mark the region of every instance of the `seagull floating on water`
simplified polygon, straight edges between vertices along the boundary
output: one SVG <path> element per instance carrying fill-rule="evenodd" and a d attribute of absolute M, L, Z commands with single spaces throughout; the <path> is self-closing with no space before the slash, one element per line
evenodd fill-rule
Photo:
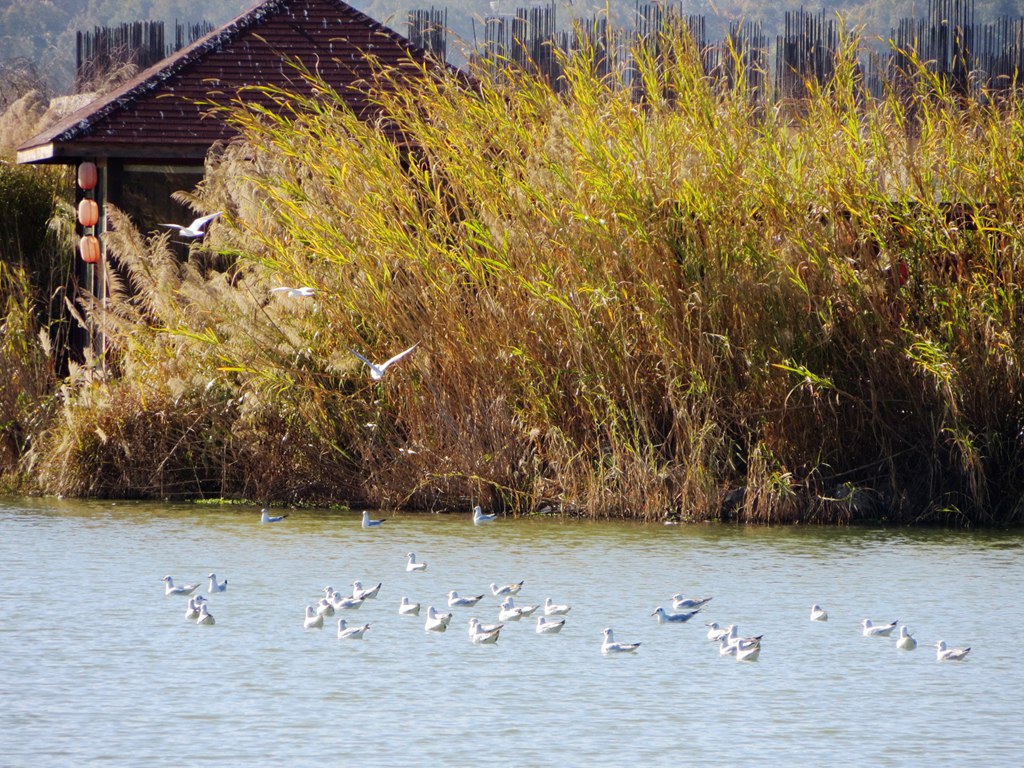
<path fill-rule="evenodd" d="M 537 616 L 536 633 L 541 634 L 555 634 L 559 633 L 566 623 L 566 619 L 555 620 L 546 618 L 545 616 Z"/>
<path fill-rule="evenodd" d="M 719 645 L 719 652 L 721 656 L 731 655 L 735 656 L 737 651 L 737 644 L 731 642 L 729 637 L 727 634 L 719 637 L 718 641 Z"/>
<path fill-rule="evenodd" d="M 494 583 L 489 584 L 492 595 L 496 596 L 515 595 L 519 593 L 524 585 L 524 580 L 517 583 L 511 583 L 500 587 Z"/>
<path fill-rule="evenodd" d="M 470 597 L 461 597 L 454 589 L 448 593 L 448 607 L 470 607 L 474 606 L 483 598 L 483 594 Z"/>
<path fill-rule="evenodd" d="M 171 576 L 167 574 L 162 580 L 165 584 L 165 595 L 175 595 L 188 596 L 200 586 L 197 582 L 179 586 L 175 586 Z"/>
<path fill-rule="evenodd" d="M 227 581 L 226 579 L 220 582 L 218 582 L 214 573 L 210 573 L 208 576 L 209 582 L 208 592 L 211 593 L 225 592 L 227 589 Z"/>
<path fill-rule="evenodd" d="M 274 523 L 279 522 L 283 520 L 288 517 L 288 514 L 278 516 L 270 515 L 267 509 L 263 509 L 261 512 L 261 523 Z"/>
<path fill-rule="evenodd" d="M 497 642 L 500 632 L 504 624 L 486 625 L 481 624 L 476 618 L 469 619 L 469 632 L 471 641 L 475 644 L 493 644 Z"/>
<path fill-rule="evenodd" d="M 409 615 L 418 616 L 420 612 L 420 603 L 412 603 L 408 597 L 403 597 L 399 607 L 398 613 L 401 615 Z"/>
<path fill-rule="evenodd" d="M 673 608 L 677 611 L 688 611 L 701 608 L 713 599 L 710 597 L 706 597 L 689 599 L 678 593 L 672 596 Z"/>
<path fill-rule="evenodd" d="M 370 624 L 366 624 L 356 627 L 348 627 L 345 618 L 339 618 L 337 625 L 338 629 L 337 634 L 338 639 L 363 639 L 363 636 L 370 626 Z"/>
<path fill-rule="evenodd" d="M 700 609 L 687 612 L 677 613 L 668 613 L 659 605 L 651 615 L 656 616 L 659 624 L 670 623 L 684 623 L 688 621 L 700 612 Z"/>
<path fill-rule="evenodd" d="M 944 640 L 939 640 L 935 645 L 937 652 L 936 656 L 938 661 L 961 661 L 965 659 L 971 649 L 970 647 L 948 647 Z"/>
<path fill-rule="evenodd" d="M 862 622 L 863 634 L 866 637 L 889 637 L 898 624 L 898 620 L 884 625 L 874 625 L 870 619 L 865 618 Z"/>
<path fill-rule="evenodd" d="M 561 615 L 566 615 L 571 610 L 571 606 L 564 604 L 555 604 L 551 597 L 547 597 L 544 606 L 544 613 L 546 616 Z"/>
<path fill-rule="evenodd" d="M 209 215 L 196 218 L 190 224 L 186 226 L 170 223 L 161 223 L 160 226 L 167 227 L 176 230 L 181 237 L 194 238 L 199 238 L 206 234 L 203 227 L 224 213 L 221 211 Z"/>
<path fill-rule="evenodd" d="M 318 601 L 316 608 L 318 615 L 329 617 L 334 616 L 335 610 L 333 603 L 325 597 Z"/>
<path fill-rule="evenodd" d="M 811 609 L 810 616 L 810 621 L 828 621 L 828 614 L 820 605 L 814 604 Z"/>
<path fill-rule="evenodd" d="M 200 607 L 205 599 L 202 595 L 197 595 L 197 596 L 189 598 L 188 605 L 185 615 L 185 620 L 195 620 L 199 617 Z"/>
<path fill-rule="evenodd" d="M 281 286 L 270 289 L 270 293 L 283 293 L 289 298 L 305 298 L 315 296 L 315 289 L 309 286 L 295 287 Z"/>
<path fill-rule="evenodd" d="M 305 610 L 304 629 L 322 629 L 324 617 L 323 614 L 318 613 L 316 609 L 311 605 L 307 605 Z"/>
<path fill-rule="evenodd" d="M 215 621 L 213 616 L 209 611 L 208 606 L 205 602 L 201 604 L 196 622 L 199 625 L 214 625 Z"/>
<path fill-rule="evenodd" d="M 355 596 L 344 596 L 337 592 L 335 592 L 331 601 L 332 606 L 337 610 L 354 610 L 359 609 L 362 605 L 365 599 Z"/>
<path fill-rule="evenodd" d="M 412 352 L 418 345 L 418 343 L 380 364 L 374 363 L 353 349 L 347 348 L 353 355 L 368 366 L 372 380 L 377 381 L 383 379 L 388 368 Z"/>
<path fill-rule="evenodd" d="M 427 570 L 427 563 L 423 562 L 417 562 L 415 553 L 409 552 L 407 555 L 407 559 L 406 572 L 419 572 Z"/>
<path fill-rule="evenodd" d="M 519 621 L 524 615 L 521 609 L 513 605 L 509 605 L 507 601 L 502 603 L 499 610 L 498 622 Z"/>
<path fill-rule="evenodd" d="M 445 632 L 447 629 L 453 614 L 450 612 L 442 614 L 437 612 L 434 606 L 428 606 L 427 616 L 425 624 L 425 631 Z"/>
<path fill-rule="evenodd" d="M 900 627 L 899 636 L 896 643 L 897 648 L 904 650 L 914 650 L 917 646 L 917 642 L 910 634 L 906 625 Z"/>
<path fill-rule="evenodd" d="M 502 604 L 502 607 L 517 608 L 520 612 L 522 617 L 529 617 L 540 607 L 537 605 L 515 606 L 514 599 L 512 596 L 508 596 Z"/>
<path fill-rule="evenodd" d="M 371 519 L 369 516 L 369 512 L 364 510 L 362 514 L 362 528 L 380 527 L 385 521 L 381 519 Z"/>
<path fill-rule="evenodd" d="M 729 635 L 731 630 L 731 627 L 722 628 L 717 622 L 712 622 L 705 625 L 709 628 L 707 634 L 707 639 L 711 641 L 719 641 L 720 639 Z"/>
<path fill-rule="evenodd" d="M 502 629 L 504 625 L 504 623 L 484 624 L 474 617 L 468 620 L 469 633 L 472 635 L 475 632 L 480 632 L 487 633 Z"/>
<path fill-rule="evenodd" d="M 375 587 L 368 589 L 364 589 L 360 580 L 354 580 L 352 584 L 353 591 L 351 596 L 359 600 L 372 599 L 376 599 L 382 586 L 382 582 L 379 582 Z"/>
<path fill-rule="evenodd" d="M 479 505 L 474 507 L 473 514 L 473 521 L 474 525 L 479 525 L 492 522 L 496 519 L 496 514 L 487 514 L 483 513 L 482 509 Z"/>
<path fill-rule="evenodd" d="M 614 640 L 613 630 L 610 627 L 603 630 L 602 654 L 606 654 L 627 653 L 634 652 L 640 647 L 641 643 L 621 643 Z"/>
<path fill-rule="evenodd" d="M 737 661 L 757 661 L 761 648 L 760 640 L 741 640 L 734 644 Z"/>

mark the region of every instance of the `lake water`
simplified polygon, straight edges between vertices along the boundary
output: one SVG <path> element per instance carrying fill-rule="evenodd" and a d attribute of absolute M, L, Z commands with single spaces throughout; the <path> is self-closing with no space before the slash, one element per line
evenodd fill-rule
<path fill-rule="evenodd" d="M 0 499 L 0 766 L 363 765 L 466 766 L 480 761 L 517 766 L 836 765 L 865 761 L 874 766 L 1024 765 L 1024 731 L 1017 715 L 1024 679 L 1017 647 L 1024 637 L 1024 535 L 1017 533 L 615 524 L 533 519 L 472 526 L 467 515 L 392 515 L 382 528 L 363 530 L 356 513 L 293 511 L 285 522 L 261 526 L 256 508 Z M 508 624 L 494 646 L 472 645 L 465 625 L 470 616 L 494 622 L 499 602 L 487 586 L 526 579 L 518 604 L 542 603 L 547 596 L 574 606 L 560 636 L 538 636 L 532 620 Z M 339 641 L 332 622 L 321 631 L 303 630 L 304 609 L 329 584 L 347 593 L 354 579 L 383 584 L 379 598 L 347 616 L 372 625 L 363 641 Z M 227 593 L 209 596 L 215 627 L 184 621 L 186 598 L 164 596 L 162 576 L 205 584 L 210 570 L 230 582 Z M 447 634 L 425 633 L 421 618 L 397 615 L 402 595 L 446 609 L 445 594 L 488 594 L 477 609 L 458 609 Z M 721 656 L 705 635 L 709 621 L 738 624 L 743 634 L 765 634 L 760 660 L 746 664 Z M 684 625 L 658 625 L 650 613 L 676 592 L 714 597 L 701 615 Z M 894 639 L 863 638 L 859 624 L 865 618 L 906 623 L 921 644 L 914 652 L 897 651 Z M 622 641 L 643 643 L 635 656 L 601 656 L 601 632 L 610 625 Z M 964 663 L 937 663 L 933 642 L 973 647 Z M 408 550 L 429 564 L 424 573 L 404 572 Z M 829 610 L 828 623 L 807 621 L 815 601 Z"/>

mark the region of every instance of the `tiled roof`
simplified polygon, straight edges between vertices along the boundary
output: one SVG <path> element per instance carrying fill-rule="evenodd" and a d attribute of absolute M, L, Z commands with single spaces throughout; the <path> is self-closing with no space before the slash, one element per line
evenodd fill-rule
<path fill-rule="evenodd" d="M 296 92 L 309 90 L 290 61 L 298 60 L 337 89 L 357 114 L 366 114 L 367 102 L 359 90 L 348 87 L 371 78 L 373 71 L 368 55 L 391 67 L 426 58 L 425 52 L 388 28 L 340 0 L 266 0 L 244 14 L 126 82 L 116 90 L 87 105 L 23 144 L 18 150 L 18 162 L 44 162 L 84 156 L 91 152 L 126 157 L 202 157 L 213 142 L 233 136 L 233 129 L 196 102 L 213 100 L 223 104 L 234 98 L 239 88 L 255 85 L 279 86 Z"/>

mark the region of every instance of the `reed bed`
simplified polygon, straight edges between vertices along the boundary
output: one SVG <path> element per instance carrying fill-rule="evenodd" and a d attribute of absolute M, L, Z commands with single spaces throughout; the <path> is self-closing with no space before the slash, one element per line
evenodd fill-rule
<path fill-rule="evenodd" d="M 643 100 L 614 76 L 596 77 L 593 51 L 580 50 L 564 61 L 561 91 L 508 67 L 500 77 L 414 76 L 383 72 L 372 99 L 382 117 L 369 123 L 346 111 L 337 93 L 311 76 L 313 97 L 258 88 L 261 98 L 224 106 L 245 140 L 211 155 L 208 178 L 193 200 L 198 211 L 227 209 L 222 225 L 182 263 L 170 256 L 166 235 L 144 238 L 117 212 L 109 242 L 123 277 L 108 308 L 89 308 L 107 332 L 110 379 L 78 387 L 50 432 L 38 465 L 49 486 L 102 494 L 187 492 L 251 498 L 463 509 L 472 502 L 522 515 L 546 508 L 576 515 L 641 519 L 721 519 L 766 523 L 879 521 L 1006 525 L 1024 517 L 1021 249 L 1024 113 L 1015 97 L 981 105 L 954 97 L 922 67 L 916 93 L 865 101 L 852 45 L 838 58 L 832 79 L 799 102 L 764 109 L 741 82 L 724 92 L 704 76 L 698 50 L 684 38 L 672 38 L 650 55 L 636 51 Z M 415 343 L 419 348 L 376 383 L 345 347 L 382 360 Z M 295 300 L 268 291 L 277 285 L 313 285 L 315 297 Z"/>

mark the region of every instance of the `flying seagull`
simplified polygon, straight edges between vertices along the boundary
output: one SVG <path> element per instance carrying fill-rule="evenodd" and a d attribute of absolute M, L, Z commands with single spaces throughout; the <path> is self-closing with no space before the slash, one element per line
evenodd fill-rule
<path fill-rule="evenodd" d="M 309 286 L 295 287 L 281 286 L 270 289 L 270 293 L 284 292 L 288 298 L 299 298 L 312 297 L 315 293 L 315 289 Z"/>
<path fill-rule="evenodd" d="M 377 381 L 383 378 L 389 366 L 397 362 L 410 353 L 418 346 L 418 343 L 382 363 L 378 364 L 372 362 L 358 352 L 350 348 L 347 349 L 355 356 L 369 367 L 371 379 Z"/>
<path fill-rule="evenodd" d="M 204 227 L 213 220 L 223 214 L 223 211 L 194 219 L 188 226 L 183 226 L 171 223 L 163 223 L 159 225 L 177 230 L 180 236 L 188 238 L 199 238 L 205 235 Z"/>

